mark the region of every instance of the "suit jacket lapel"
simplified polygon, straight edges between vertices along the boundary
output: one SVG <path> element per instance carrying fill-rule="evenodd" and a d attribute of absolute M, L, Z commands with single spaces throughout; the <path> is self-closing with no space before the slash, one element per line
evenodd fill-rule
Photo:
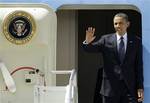
<path fill-rule="evenodd" d="M 114 33 L 112 37 L 113 41 L 114 49 L 114 54 L 118 63 L 120 62 L 119 59 L 117 46 L 117 37 L 115 33 Z"/>
<path fill-rule="evenodd" d="M 134 41 L 132 37 L 128 34 L 127 38 L 128 38 L 127 42 L 127 46 L 125 55 L 124 62 L 125 62 L 128 57 L 129 53 L 134 49 L 132 48 L 133 46 Z"/>

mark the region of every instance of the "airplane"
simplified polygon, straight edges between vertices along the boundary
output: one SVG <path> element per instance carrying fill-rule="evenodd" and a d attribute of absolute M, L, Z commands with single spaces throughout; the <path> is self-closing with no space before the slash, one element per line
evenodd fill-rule
<path fill-rule="evenodd" d="M 84 53 L 80 47 L 80 45 L 84 39 L 85 33 L 85 29 L 89 26 L 95 26 L 97 31 L 96 30 L 97 35 L 101 35 L 113 31 L 113 27 L 110 25 L 113 15 L 117 12 L 124 12 L 128 14 L 131 19 L 131 27 L 129 31 L 136 34 L 142 38 L 143 48 L 144 79 L 144 103 L 149 103 L 150 89 L 149 72 L 150 63 L 148 62 L 150 59 L 150 45 L 149 41 L 150 25 L 149 17 L 150 19 L 150 14 L 148 13 L 150 5 L 150 0 L 0 0 L 0 45 L 1 43 L 0 50 L 0 66 L 1 70 L 0 75 L 0 103 L 47 103 L 51 101 L 54 103 L 92 103 L 94 98 L 94 90 L 96 81 L 96 77 L 98 69 L 97 67 L 103 63 L 96 62 L 102 55 Z M 71 79 L 76 79 L 78 74 L 78 83 L 72 83 Z M 70 96 L 69 98 L 74 100 L 65 101 L 66 98 L 66 94 Z M 74 91 L 72 96 L 68 91 L 68 87 L 70 91 Z M 73 78 L 74 73 L 77 73 L 75 77 Z M 73 88 L 68 85 L 69 84 L 73 85 Z M 85 62 L 89 62 L 85 65 Z M 90 62 L 89 57 L 91 60 Z"/>

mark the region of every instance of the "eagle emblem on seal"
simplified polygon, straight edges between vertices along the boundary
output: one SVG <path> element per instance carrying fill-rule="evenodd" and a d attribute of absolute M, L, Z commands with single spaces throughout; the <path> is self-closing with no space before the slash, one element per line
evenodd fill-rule
<path fill-rule="evenodd" d="M 30 16 L 32 15 L 24 11 L 16 11 L 11 13 L 5 18 L 5 19 L 3 23 L 3 32 L 7 40 L 10 41 L 10 42 L 18 45 L 27 43 L 28 42 L 31 40 L 35 33 L 36 25 L 35 27 L 35 22 L 32 16 Z"/>

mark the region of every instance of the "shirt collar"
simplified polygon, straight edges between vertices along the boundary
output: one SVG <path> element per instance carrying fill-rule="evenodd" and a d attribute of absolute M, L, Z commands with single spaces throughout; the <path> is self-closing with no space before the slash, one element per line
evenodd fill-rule
<path fill-rule="evenodd" d="M 127 40 L 127 34 L 126 32 L 123 36 L 124 40 Z M 117 37 L 117 41 L 120 40 L 121 35 L 120 37 L 120 35 L 116 33 Z"/>

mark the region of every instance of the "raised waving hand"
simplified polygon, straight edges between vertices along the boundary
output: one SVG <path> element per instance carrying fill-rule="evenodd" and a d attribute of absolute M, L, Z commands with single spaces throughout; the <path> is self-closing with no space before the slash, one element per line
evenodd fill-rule
<path fill-rule="evenodd" d="M 87 44 L 91 43 L 95 38 L 97 36 L 94 36 L 95 30 L 96 29 L 92 27 L 88 27 L 88 29 L 86 31 L 86 38 L 85 39 Z"/>

